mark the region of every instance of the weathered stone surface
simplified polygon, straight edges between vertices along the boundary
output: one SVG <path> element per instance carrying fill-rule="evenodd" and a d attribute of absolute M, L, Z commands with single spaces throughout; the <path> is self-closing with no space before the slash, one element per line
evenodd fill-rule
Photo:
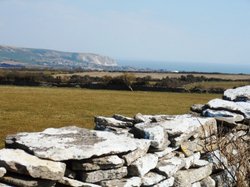
<path fill-rule="evenodd" d="M 134 118 L 136 122 L 136 123 L 149 122 L 151 121 L 150 117 L 152 116 L 147 115 L 149 116 L 145 115 L 140 114 L 142 113 L 137 113 L 139 114 L 136 114 Z"/>
<path fill-rule="evenodd" d="M 166 148 L 170 143 L 168 139 L 168 135 L 166 130 L 162 127 L 153 123 L 140 123 L 135 125 L 133 130 L 135 133 L 135 137 L 137 137 L 151 140 L 151 145 L 153 148 L 161 150 L 162 149 Z"/>
<path fill-rule="evenodd" d="M 183 159 L 176 157 L 172 157 L 174 158 L 163 160 L 162 160 L 158 163 L 156 168 L 157 172 L 165 176 L 169 177 L 173 176 L 176 172 L 185 166 L 185 163 Z"/>
<path fill-rule="evenodd" d="M 117 180 L 103 181 L 101 182 L 101 186 L 104 187 L 140 187 L 142 183 L 141 180 L 141 178 L 137 177 L 132 177 L 132 178 L 116 179 Z"/>
<path fill-rule="evenodd" d="M 174 185 L 174 179 L 175 181 L 174 177 L 171 177 L 153 186 L 154 187 L 170 187 Z"/>
<path fill-rule="evenodd" d="M 250 103 L 246 102 L 236 102 L 228 101 L 220 99 L 212 99 L 214 100 L 210 100 L 207 104 L 208 107 L 212 109 L 219 110 L 225 110 L 242 114 L 248 119 L 250 118 Z"/>
<path fill-rule="evenodd" d="M 197 169 L 181 170 L 180 170 L 174 175 L 175 179 L 175 186 L 183 187 L 187 187 L 192 185 L 192 184 L 201 180 L 208 177 L 212 172 L 212 163 L 208 165 Z"/>
<path fill-rule="evenodd" d="M 180 147 L 171 148 L 173 147 L 168 147 L 162 151 L 158 151 L 153 153 L 157 156 L 159 157 L 157 158 L 161 158 L 165 156 L 178 149 Z"/>
<path fill-rule="evenodd" d="M 117 135 L 123 135 L 133 138 L 134 136 L 131 132 L 130 134 L 131 128 L 121 128 L 109 126 L 105 126 L 97 125 L 95 126 L 95 130 L 98 130 L 111 132 Z"/>
<path fill-rule="evenodd" d="M 205 159 L 211 163 L 213 163 L 213 168 L 216 169 L 225 169 L 224 166 L 228 167 L 228 162 L 226 157 L 222 154 L 220 150 L 216 150 L 205 154 L 204 156 L 204 160 Z"/>
<path fill-rule="evenodd" d="M 215 181 L 216 185 L 216 187 L 231 187 L 235 186 L 235 183 L 233 179 L 228 172 L 224 170 L 225 171 L 222 171 L 218 173 L 211 175 L 211 178 Z"/>
<path fill-rule="evenodd" d="M 89 159 L 90 160 L 74 161 L 72 163 L 72 168 L 73 170 L 90 171 L 102 169 L 112 169 L 122 167 L 124 164 L 124 160 L 120 158 L 116 155 L 112 155 L 110 156 L 106 156 L 97 158 Z"/>
<path fill-rule="evenodd" d="M 0 177 L 3 177 L 6 173 L 7 172 L 5 168 L 1 167 L 0 168 Z"/>
<path fill-rule="evenodd" d="M 200 113 L 204 110 L 205 106 L 206 105 L 200 104 L 195 104 L 191 106 L 190 109 L 192 111 L 198 113 Z"/>
<path fill-rule="evenodd" d="M 193 164 L 191 165 L 194 167 L 199 167 L 197 168 L 202 167 L 207 165 L 210 163 L 208 161 L 204 160 L 200 159 L 202 160 L 194 160 Z"/>
<path fill-rule="evenodd" d="M 119 114 L 115 114 L 114 116 L 113 114 L 113 118 L 117 119 L 115 120 L 120 120 L 121 121 L 135 123 L 135 119 L 133 118 L 127 117 Z"/>
<path fill-rule="evenodd" d="M 35 179 L 28 176 L 19 175 L 15 174 L 8 174 L 1 178 L 0 177 L 0 181 L 11 185 L 13 187 L 13 186 L 24 187 L 54 187 L 56 183 L 55 181 L 46 180 L 42 179 Z"/>
<path fill-rule="evenodd" d="M 64 176 L 66 165 L 63 163 L 40 159 L 21 150 L 15 149 L 17 150 L 11 149 L 4 149 L 0 150 L 0 166 L 1 166 L 5 167 L 7 171 L 13 172 L 21 174 L 25 174 L 30 176 L 34 178 L 38 178 L 54 180 L 59 180 Z"/>
<path fill-rule="evenodd" d="M 101 170 L 89 172 L 79 172 L 79 177 L 80 177 L 82 181 L 84 181 L 88 183 L 96 183 L 105 180 L 120 179 L 128 175 L 127 167 L 120 167 L 122 168 L 107 170 Z"/>
<path fill-rule="evenodd" d="M 158 157 L 156 155 L 152 154 L 146 154 L 146 155 L 138 159 L 130 165 L 128 169 L 129 173 L 129 175 L 134 176 L 138 176 L 142 177 L 143 176 L 151 170 L 155 168 L 157 164 L 158 160 Z"/>
<path fill-rule="evenodd" d="M 196 153 L 188 157 L 183 159 L 185 163 L 185 169 L 189 169 L 193 164 L 194 166 L 194 163 L 200 159 L 200 153 L 198 153 L 200 152 Z"/>
<path fill-rule="evenodd" d="M 233 101 L 250 101 L 250 85 L 246 86 L 240 87 L 233 89 L 228 89 L 224 92 L 224 96 L 222 96 L 226 99 Z"/>
<path fill-rule="evenodd" d="M 158 174 L 154 172 L 150 172 L 148 173 L 143 177 L 142 178 L 142 185 L 145 186 L 151 186 L 160 182 L 164 180 L 165 178 L 166 180 L 166 177 L 162 175 Z"/>
<path fill-rule="evenodd" d="M 187 156 L 191 156 L 192 155 L 196 152 L 202 151 L 204 147 L 202 146 L 204 146 L 202 141 L 200 139 L 196 139 L 192 141 L 186 141 L 181 143 L 181 149 L 183 153 Z"/>
<path fill-rule="evenodd" d="M 132 127 L 133 125 L 133 123 L 131 122 L 127 122 L 115 119 L 115 118 L 106 117 L 100 116 L 95 117 L 95 121 L 94 119 L 96 125 L 106 126 L 117 127 L 121 128 Z"/>
<path fill-rule="evenodd" d="M 201 183 L 201 187 L 215 187 L 216 185 L 215 181 L 214 181 L 210 176 L 206 178 L 201 180 L 200 183 Z"/>
<path fill-rule="evenodd" d="M 196 182 L 192 184 L 191 187 L 201 187 L 201 183 L 200 182 Z"/>
<path fill-rule="evenodd" d="M 7 137 L 6 142 L 7 147 L 21 148 L 26 150 L 41 158 L 43 158 L 57 161 L 70 160 L 79 160 L 86 159 L 90 158 L 94 156 L 100 156 L 110 154 L 114 154 L 123 153 L 135 150 L 137 146 L 134 139 L 120 135 L 120 136 L 114 134 L 110 132 L 97 131 L 71 126 L 72 127 L 54 128 L 49 128 L 42 132 L 32 133 L 21 133 Z"/>
<path fill-rule="evenodd" d="M 123 160 L 124 159 L 127 166 L 131 165 L 132 163 L 133 162 L 139 158 L 144 156 L 147 153 L 151 143 L 149 140 L 137 139 L 135 139 L 135 142 L 138 148 L 137 149 L 122 156 Z"/>
<path fill-rule="evenodd" d="M 76 180 L 65 177 L 64 177 L 58 181 L 59 183 L 67 186 L 74 187 L 101 187 L 101 186 L 89 183 L 87 183 Z"/>

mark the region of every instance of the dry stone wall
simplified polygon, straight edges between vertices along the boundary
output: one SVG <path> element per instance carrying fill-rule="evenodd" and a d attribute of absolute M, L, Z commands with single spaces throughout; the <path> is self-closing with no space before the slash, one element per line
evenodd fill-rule
<path fill-rule="evenodd" d="M 248 186 L 249 160 L 249 139 L 250 99 L 250 86 L 233 90 L 227 90 L 223 98 L 228 100 L 216 99 L 210 101 L 205 105 L 195 105 L 191 107 L 192 113 L 183 115 L 146 115 L 138 114 L 133 118 L 117 115 L 111 117 L 95 116 L 95 130 L 90 130 L 73 126 L 58 128 L 50 128 L 41 132 L 29 133 L 25 132 L 7 136 L 5 141 L 6 147 L 0 151 L 0 186 L 10 186 L 31 187 L 35 186 L 48 187 L 52 186 L 93 187 L 101 186 L 106 187 L 166 187 L 170 186 L 187 187 L 223 187 L 239 185 Z M 247 152 L 241 155 L 242 150 Z M 231 159 L 235 157 L 239 159 Z"/>

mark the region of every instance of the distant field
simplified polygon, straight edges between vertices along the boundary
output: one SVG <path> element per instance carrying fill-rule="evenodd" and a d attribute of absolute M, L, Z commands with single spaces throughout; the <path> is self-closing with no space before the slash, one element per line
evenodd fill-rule
<path fill-rule="evenodd" d="M 207 74 L 203 73 L 205 74 L 192 74 L 195 76 L 204 76 L 208 78 L 217 78 L 224 79 L 237 80 L 250 79 L 250 75 L 244 75 L 226 74 Z M 85 72 L 69 74 L 61 73 L 63 74 L 56 74 L 53 76 L 65 76 L 78 75 L 82 76 L 87 75 L 97 77 L 109 76 L 113 77 L 118 76 L 124 74 L 121 72 L 101 72 L 95 71 L 97 72 Z M 144 77 L 149 75 L 150 76 L 154 79 L 161 79 L 168 76 L 171 78 L 177 78 L 182 76 L 183 75 L 185 76 L 189 74 L 175 73 L 146 73 L 140 72 L 142 73 L 131 73 L 133 74 L 137 77 Z"/>
<path fill-rule="evenodd" d="M 212 98 L 221 97 L 220 95 L 210 94 L 194 94 L 147 92 L 108 91 L 102 90 L 95 90 L 51 88 L 20 87 L 0 86 L 0 127 L 1 131 L 0 136 L 0 147 L 3 146 L 3 140 L 7 134 L 25 131 L 38 131 L 50 127 L 58 127 L 68 125 L 76 125 L 88 128 L 93 128 L 93 117 L 96 115 L 110 116 L 117 113 L 129 116 L 133 116 L 137 113 L 150 114 L 180 114 L 188 112 L 191 105 L 195 103 L 205 103 Z"/>

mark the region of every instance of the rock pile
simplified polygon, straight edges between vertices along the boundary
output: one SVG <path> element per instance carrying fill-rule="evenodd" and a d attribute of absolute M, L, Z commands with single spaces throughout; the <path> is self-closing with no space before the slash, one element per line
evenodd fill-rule
<path fill-rule="evenodd" d="M 60 128 L 50 128 L 41 132 L 29 133 L 20 133 L 5 137 L 6 148 L 0 150 L 0 186 L 39 186 L 48 187 L 52 186 L 93 187 L 137 187 L 142 186 L 149 187 L 166 187 L 170 186 L 191 187 L 199 187 L 232 186 L 237 182 L 236 173 L 240 163 L 234 163 L 230 165 L 230 161 L 221 147 L 222 143 L 231 154 L 236 155 L 240 153 L 231 143 L 232 139 L 249 139 L 249 134 L 245 135 L 250 126 L 245 124 L 249 119 L 249 94 L 243 94 L 233 97 L 229 93 L 225 98 L 233 98 L 246 104 L 240 104 L 234 101 L 217 100 L 209 102 L 206 106 L 197 105 L 191 109 L 198 114 L 172 115 L 146 115 L 138 114 L 133 118 L 117 115 L 111 117 L 95 116 L 95 130 L 90 130 L 73 126 Z M 223 130 L 223 141 L 218 141 L 218 134 Z M 230 106 L 217 104 L 217 102 L 230 102 Z M 246 146 L 244 141 L 239 145 Z M 223 116 L 216 116 L 223 112 Z"/>

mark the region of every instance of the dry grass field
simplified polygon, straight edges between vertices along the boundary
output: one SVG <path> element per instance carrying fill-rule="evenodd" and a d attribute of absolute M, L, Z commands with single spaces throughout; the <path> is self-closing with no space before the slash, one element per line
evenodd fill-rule
<path fill-rule="evenodd" d="M 195 103 L 205 103 L 209 100 L 216 97 L 221 97 L 220 95 L 206 94 L 194 94 L 172 93 L 146 92 L 109 91 L 101 90 L 69 89 L 71 88 L 48 88 L 28 87 L 0 86 L 0 138 L 1 140 L 0 147 L 3 147 L 4 137 L 8 134 L 25 131 L 38 131 L 50 127 L 58 127 L 68 125 L 77 125 L 82 127 L 91 128 L 93 127 L 93 117 L 96 115 L 101 115 L 110 116 L 117 113 L 129 116 L 133 116 L 137 113 L 150 114 L 180 114 L 188 112 L 191 105 Z"/>

